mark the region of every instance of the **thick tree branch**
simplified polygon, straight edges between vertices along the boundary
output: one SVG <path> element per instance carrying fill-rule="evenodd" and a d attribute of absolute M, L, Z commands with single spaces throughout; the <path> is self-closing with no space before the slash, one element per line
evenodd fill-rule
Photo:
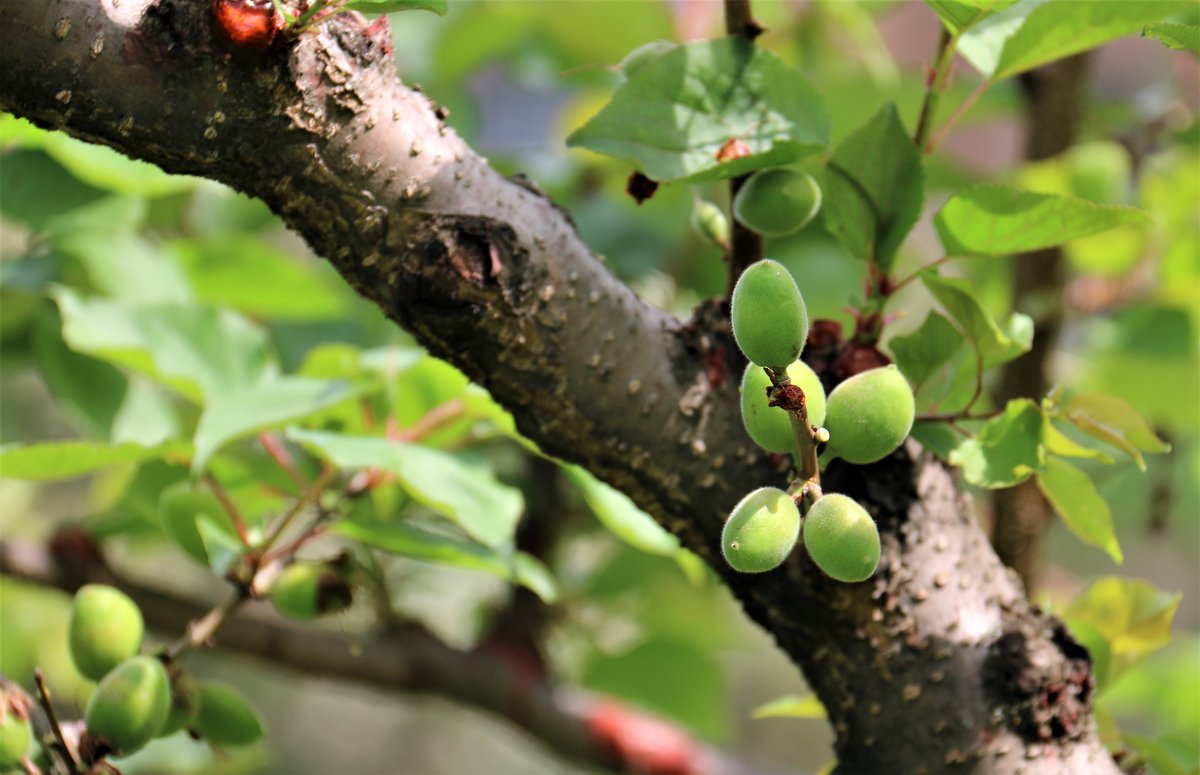
<path fill-rule="evenodd" d="M 1087 656 L 1055 621 L 1030 608 L 1018 585 L 999 563 L 947 470 L 908 448 L 869 468 L 831 465 L 821 480 L 827 492 L 844 492 L 865 503 L 882 528 L 885 556 L 871 581 L 853 585 L 832 583 L 798 550 L 779 571 L 739 576 L 720 562 L 719 535 L 727 511 L 749 489 L 783 480 L 754 449 L 740 422 L 735 382 L 741 363 L 719 304 L 706 304 L 685 324 L 640 301 L 584 246 L 568 216 L 532 187 L 500 177 L 439 120 L 428 99 L 397 80 L 386 29 L 349 15 L 269 52 L 227 51 L 213 30 L 207 3 L 167 0 L 59 0 L 45 3 L 0 0 L 0 107 L 89 140 L 111 145 L 173 171 L 207 176 L 262 198 L 358 290 L 435 353 L 463 369 L 512 412 L 522 432 L 552 453 L 581 463 L 625 492 L 719 571 L 744 606 L 803 670 L 829 712 L 842 771 L 867 773 L 935 771 L 958 766 L 997 772 L 1113 772 L 1090 717 L 1091 687 Z"/>

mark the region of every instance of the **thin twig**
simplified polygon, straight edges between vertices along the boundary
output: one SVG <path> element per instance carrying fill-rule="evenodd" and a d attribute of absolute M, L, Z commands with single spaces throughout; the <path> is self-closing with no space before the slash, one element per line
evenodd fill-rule
<path fill-rule="evenodd" d="M 292 457 L 277 435 L 268 432 L 258 433 L 258 438 L 267 453 L 298 487 L 301 491 L 309 484 L 303 476 L 296 468 Z"/>
<path fill-rule="evenodd" d="M 189 623 L 184 634 L 162 652 L 165 660 L 174 660 L 190 649 L 206 645 L 227 618 L 235 609 L 249 598 L 246 588 L 239 585 L 223 602 L 199 619 Z"/>
<path fill-rule="evenodd" d="M 456 398 L 447 401 L 433 408 L 424 415 L 413 425 L 399 432 L 395 437 L 394 441 L 407 442 L 418 441 L 448 423 L 461 418 L 467 413 L 468 407 L 462 399 Z"/>
<path fill-rule="evenodd" d="M 296 501 L 286 514 L 272 527 L 260 546 L 258 547 L 260 556 L 264 555 L 287 528 L 299 513 L 311 504 L 316 502 L 338 472 L 337 467 L 327 465 L 321 473 Z"/>
<path fill-rule="evenodd" d="M 205 482 L 226 511 L 230 518 L 241 542 L 246 547 L 251 546 L 245 521 L 232 498 L 211 474 L 207 473 L 203 476 Z"/>
<path fill-rule="evenodd" d="M 47 718 L 48 723 L 60 749 L 59 754 L 64 763 L 68 766 L 72 773 L 83 773 L 83 769 L 75 757 L 67 743 L 60 724 L 51 702 L 50 695 L 45 683 L 44 675 L 40 667 L 34 669 L 34 679 L 39 701 Z"/>
<path fill-rule="evenodd" d="M 899 290 L 917 279 L 923 272 L 941 265 L 955 257 L 946 255 L 917 269 L 907 276 L 891 285 L 889 295 L 896 293 Z"/>
<path fill-rule="evenodd" d="M 1002 410 L 994 410 L 987 412 L 972 413 L 965 409 L 957 412 L 943 413 L 933 413 L 919 414 L 914 417 L 915 421 L 936 422 L 946 422 L 951 424 L 961 421 L 983 421 L 991 419 L 1003 413 Z"/>
<path fill-rule="evenodd" d="M 929 141 L 925 153 L 932 154 L 965 114 L 991 85 L 991 81 L 984 79 L 956 110 L 936 134 Z"/>
<path fill-rule="evenodd" d="M 914 144 L 924 152 L 929 133 L 943 93 L 947 85 L 954 54 L 955 40 L 948 29 L 943 25 L 939 39 L 935 66 L 927 78 L 926 89 L 916 129 L 914 133 Z"/>

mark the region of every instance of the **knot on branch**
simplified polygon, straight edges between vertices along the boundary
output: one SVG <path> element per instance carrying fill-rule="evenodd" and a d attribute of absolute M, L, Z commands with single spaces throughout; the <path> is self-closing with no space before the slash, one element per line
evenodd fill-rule
<path fill-rule="evenodd" d="M 805 396 L 803 390 L 794 384 L 783 384 L 770 389 L 768 406 L 782 408 L 789 412 L 797 413 L 806 412 Z"/>

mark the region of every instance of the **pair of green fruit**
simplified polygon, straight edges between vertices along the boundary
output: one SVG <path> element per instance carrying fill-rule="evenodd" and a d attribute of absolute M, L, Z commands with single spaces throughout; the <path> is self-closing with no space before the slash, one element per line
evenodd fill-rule
<path fill-rule="evenodd" d="M 68 644 L 72 660 L 81 674 L 99 683 L 86 706 L 85 719 L 86 730 L 104 753 L 122 757 L 138 750 L 155 738 L 173 734 L 186 726 L 213 745 L 246 745 L 262 737 L 262 728 L 252 708 L 236 690 L 220 684 L 198 683 L 180 671 L 173 682 L 161 659 L 140 654 L 145 625 L 138 605 L 125 594 L 110 586 L 93 584 L 82 587 L 74 598 L 68 625 Z"/>

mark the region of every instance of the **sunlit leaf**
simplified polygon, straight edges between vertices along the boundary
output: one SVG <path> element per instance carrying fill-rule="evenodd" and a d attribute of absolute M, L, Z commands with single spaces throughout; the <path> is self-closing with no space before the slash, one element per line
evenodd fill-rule
<path fill-rule="evenodd" d="M 829 141 L 829 119 L 823 101 L 800 71 L 783 63 L 775 54 L 739 38 L 726 37 L 680 45 L 643 67 L 619 87 L 608 105 L 567 139 L 567 144 L 635 162 L 648 177 L 661 182 L 686 181 L 695 183 L 734 176 L 759 168 L 787 164 L 823 149 Z M 718 160 L 718 151 L 732 138 L 745 144 L 752 154 L 728 161 Z"/>
<path fill-rule="evenodd" d="M 1185 50 L 1194 53 L 1200 53 L 1200 26 L 1188 24 L 1164 23 L 1154 23 L 1146 26 L 1142 32 L 1143 36 L 1156 38 L 1169 48 L 1177 50 Z"/>
<path fill-rule="evenodd" d="M 1043 443 L 1047 452 L 1065 457 L 1070 457 L 1091 459 L 1110 464 L 1114 463 L 1113 458 L 1104 451 L 1080 444 L 1056 428 L 1053 424 L 1048 414 L 1045 418 L 1043 430 Z"/>
<path fill-rule="evenodd" d="M 764 704 L 754 709 L 751 713 L 752 718 L 757 719 L 782 717 L 816 719 L 822 719 L 827 717 L 825 708 L 815 694 L 806 695 L 786 695 Z"/>
<path fill-rule="evenodd" d="M 567 478 L 579 489 L 585 501 L 600 522 L 618 538 L 636 548 L 649 553 L 670 556 L 679 550 L 679 541 L 633 503 L 627 496 L 595 478 L 585 470 L 577 466 L 564 465 L 562 469 Z"/>
<path fill-rule="evenodd" d="M 914 390 L 919 392 L 922 383 L 939 368 L 943 365 L 962 347 L 963 341 L 961 333 L 943 316 L 931 311 L 917 330 L 908 335 L 894 337 L 887 342 L 897 365 L 914 386 Z"/>
<path fill-rule="evenodd" d="M 963 441 L 949 456 L 950 462 L 963 470 L 964 478 L 972 484 L 991 489 L 1012 486 L 1024 480 L 1041 468 L 1044 462 L 1044 451 L 1042 446 L 1043 416 L 1040 406 L 1027 399 L 1010 400 L 1002 414 L 990 420 L 981 428 L 976 437 Z"/>
<path fill-rule="evenodd" d="M 168 446 L 147 447 L 130 443 L 115 445 L 83 441 L 64 441 L 29 444 L 14 443 L 0 447 L 0 477 L 31 480 L 54 480 L 74 478 L 113 465 L 142 462 L 163 456 L 169 450 Z"/>
<path fill-rule="evenodd" d="M 151 197 L 187 191 L 195 187 L 198 182 L 196 178 L 178 175 L 169 175 L 153 165 L 129 158 L 108 147 L 86 143 L 56 132 L 47 135 L 42 145 L 43 149 L 78 178 L 95 187 L 119 193 Z"/>
<path fill-rule="evenodd" d="M 1075 395 L 1064 409 L 1064 416 L 1086 434 L 1117 447 L 1132 457 L 1143 472 L 1146 467 L 1142 452 L 1163 453 L 1170 451 L 1170 445 L 1161 440 L 1136 410 L 1120 398 L 1096 393 Z"/>
<path fill-rule="evenodd" d="M 1016 314 L 1009 320 L 1004 331 L 982 306 L 973 287 L 965 280 L 942 277 L 931 271 L 926 271 L 920 275 L 922 282 L 947 313 L 958 323 L 969 342 L 981 355 L 985 366 L 997 365 L 1028 351 L 1032 341 L 1032 323 L 1027 316 Z"/>
<path fill-rule="evenodd" d="M 1182 598 L 1181 594 L 1164 592 L 1148 582 L 1136 579 L 1110 576 L 1098 579 L 1072 601 L 1063 612 L 1063 617 L 1074 628 L 1083 624 L 1104 639 L 1111 654 L 1108 674 L 1098 674 L 1098 678 L 1109 685 L 1122 673 L 1151 652 L 1167 645 L 1171 637 L 1171 624 Z"/>
<path fill-rule="evenodd" d="M 930 6 L 951 32 L 960 33 L 977 23 L 1013 4 L 1017 0 L 926 0 L 926 4 Z"/>
<path fill-rule="evenodd" d="M 1109 505 L 1098 493 L 1091 479 L 1083 472 L 1058 457 L 1049 456 L 1037 476 L 1038 487 L 1070 530 L 1087 544 L 1101 548 L 1119 565 L 1123 562 L 1123 554 L 1117 540 Z"/>

